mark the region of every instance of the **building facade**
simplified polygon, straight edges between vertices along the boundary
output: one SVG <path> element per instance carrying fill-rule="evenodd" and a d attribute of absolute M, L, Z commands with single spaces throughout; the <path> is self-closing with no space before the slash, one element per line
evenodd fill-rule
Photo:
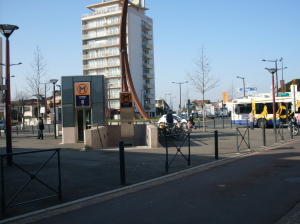
<path fill-rule="evenodd" d="M 120 30 L 122 7 L 123 0 L 102 0 L 102 2 L 94 5 L 87 6 L 92 12 L 82 16 L 82 36 L 83 70 L 83 75 L 104 75 L 107 81 L 108 101 L 108 107 L 111 109 L 120 110 L 119 95 L 122 89 L 119 43 L 120 45 Z M 146 16 L 145 0 L 135 0 L 129 3 L 127 19 L 127 49 L 131 75 L 136 92 L 143 106 L 150 116 L 155 116 L 155 85 L 153 47 L 153 23 L 152 19 Z"/>

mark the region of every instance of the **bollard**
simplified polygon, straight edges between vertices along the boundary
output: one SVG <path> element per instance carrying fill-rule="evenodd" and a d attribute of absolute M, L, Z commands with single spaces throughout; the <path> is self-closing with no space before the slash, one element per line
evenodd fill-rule
<path fill-rule="evenodd" d="M 223 128 L 224 130 L 224 116 L 222 116 Z"/>
<path fill-rule="evenodd" d="M 48 124 L 48 130 L 50 134 L 50 124 Z"/>
<path fill-rule="evenodd" d="M 18 125 L 16 125 L 16 130 L 18 136 Z"/>
<path fill-rule="evenodd" d="M 232 118 L 230 114 L 230 118 L 231 128 L 232 130 Z"/>
<path fill-rule="evenodd" d="M 215 118 L 214 120 L 214 129 L 215 127 Z"/>
<path fill-rule="evenodd" d="M 292 121 L 291 120 L 289 124 L 290 130 L 290 134 L 292 140 L 293 138 L 293 130 L 291 129 L 293 129 L 292 125 Z"/>
<path fill-rule="evenodd" d="M 218 132 L 216 129 L 214 132 L 215 147 L 215 159 L 218 160 Z"/>
<path fill-rule="evenodd" d="M 190 133 L 188 133 L 188 147 L 189 151 L 188 160 L 188 167 L 192 166 L 191 165 L 191 161 L 190 156 L 191 158 L 190 151 Z"/>
<path fill-rule="evenodd" d="M 263 123 L 262 129 L 262 133 L 263 137 L 262 135 L 263 139 L 263 146 L 266 146 L 266 135 L 265 130 L 265 126 Z"/>
<path fill-rule="evenodd" d="M 239 153 L 238 139 L 238 128 L 236 128 L 236 137 L 237 149 L 237 153 Z"/>
<path fill-rule="evenodd" d="M 32 124 L 32 134 L 34 134 L 34 129 Z"/>
<path fill-rule="evenodd" d="M 120 173 L 121 185 L 125 185 L 125 162 L 124 147 L 124 142 L 125 141 L 121 140 L 119 142 L 119 150 L 120 166 Z"/>

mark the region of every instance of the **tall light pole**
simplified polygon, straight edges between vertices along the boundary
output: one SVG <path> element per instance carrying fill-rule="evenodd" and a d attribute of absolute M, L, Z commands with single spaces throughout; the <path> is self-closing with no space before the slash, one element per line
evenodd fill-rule
<path fill-rule="evenodd" d="M 45 106 L 44 117 L 44 122 L 46 125 L 47 121 L 47 114 L 46 116 L 47 112 L 46 114 L 47 110 L 47 105 L 46 90 L 46 85 L 49 83 L 45 82 L 47 83 L 41 83 L 39 84 L 44 84 L 45 90 L 44 102 Z"/>
<path fill-rule="evenodd" d="M 164 105 L 166 105 L 167 104 L 166 97 L 168 95 L 170 96 L 172 93 L 169 93 L 169 94 L 165 94 L 165 101 Z M 169 107 L 170 109 L 170 106 Z"/>
<path fill-rule="evenodd" d="M 176 96 L 172 97 L 170 97 L 170 106 L 173 111 L 173 103 L 172 98 L 176 98 Z"/>
<path fill-rule="evenodd" d="M 55 85 L 58 80 L 56 79 L 51 79 L 50 81 L 53 85 L 53 115 L 54 131 L 54 135 L 55 139 L 57 138 L 56 133 L 56 112 L 55 97 Z"/>
<path fill-rule="evenodd" d="M 244 82 L 245 77 L 243 77 L 237 76 L 237 78 L 243 79 L 243 86 L 244 98 L 245 96 L 245 80 Z"/>
<path fill-rule="evenodd" d="M 181 113 L 181 85 L 185 83 L 188 83 L 188 81 L 184 82 L 173 82 L 171 83 L 179 84 L 180 96 L 180 104 L 179 113 Z"/>
<path fill-rule="evenodd" d="M 282 68 L 277 70 L 282 70 L 282 79 L 280 81 L 282 91 L 284 94 L 286 90 L 285 86 L 285 82 L 283 78 L 283 69 L 286 69 L 288 67 L 283 67 L 283 58 L 282 57 L 278 60 L 281 61 Z"/>
<path fill-rule="evenodd" d="M 9 42 L 9 38 L 12 33 L 19 28 L 18 26 L 5 24 L 0 24 L 0 31 L 6 38 L 6 61 L 5 65 L 6 69 L 6 85 L 7 87 L 5 97 L 6 122 L 6 152 L 8 153 L 12 153 L 12 132 L 11 113 L 11 98 L 10 91 L 11 93 L 10 84 L 10 59 Z M 13 161 L 12 155 L 9 155 L 7 161 L 7 165 L 11 166 Z"/>
<path fill-rule="evenodd" d="M 273 125 L 275 137 L 275 141 L 277 141 L 276 136 L 276 113 L 275 100 L 275 96 L 274 81 L 274 73 L 278 72 L 277 71 L 277 68 L 270 68 L 272 69 L 264 68 L 267 69 L 272 75 L 272 90 L 273 106 Z"/>
<path fill-rule="evenodd" d="M 278 60 L 277 59 L 273 60 L 268 60 L 262 59 L 262 61 L 273 62 L 275 62 L 275 68 L 276 72 L 275 70 L 276 74 L 276 96 L 278 96 L 278 78 L 277 69 L 278 71 L 277 66 L 277 62 Z"/>

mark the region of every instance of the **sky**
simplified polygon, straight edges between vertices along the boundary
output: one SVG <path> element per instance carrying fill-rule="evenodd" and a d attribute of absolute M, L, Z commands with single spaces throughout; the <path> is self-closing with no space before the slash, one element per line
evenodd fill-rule
<path fill-rule="evenodd" d="M 227 91 L 235 97 L 244 95 L 236 89 L 243 86 L 243 80 L 236 76 L 244 77 L 246 85 L 256 87 L 259 93 L 266 93 L 270 92 L 272 76 L 265 68 L 275 68 L 275 62 L 263 62 L 262 59 L 273 60 L 283 58 L 282 62 L 278 62 L 278 67 L 288 67 L 282 71 L 278 71 L 278 80 L 284 79 L 288 82 L 299 77 L 299 69 L 298 65 L 300 48 L 300 22 L 300 0 L 190 0 L 186 1 L 174 0 L 145 0 L 148 10 L 145 14 L 153 19 L 154 54 L 155 76 L 155 91 L 156 98 L 164 98 L 168 102 L 173 101 L 173 109 L 178 109 L 180 96 L 179 85 L 171 82 L 183 82 L 188 81 L 187 72 L 191 72 L 196 68 L 194 62 L 203 46 L 211 68 L 210 75 L 219 81 L 216 87 L 205 93 L 205 99 L 214 102 L 222 99 L 222 92 Z M 26 74 L 32 72 L 32 64 L 37 46 L 41 48 L 42 53 L 47 62 L 47 75 L 51 78 L 59 79 L 64 76 L 82 75 L 82 64 L 81 15 L 91 12 L 85 7 L 101 2 L 102 0 L 9 0 L 0 0 L 0 24 L 12 24 L 20 27 L 10 36 L 10 60 L 11 64 L 22 62 L 22 65 L 11 66 L 11 75 L 16 76 L 11 79 L 12 96 L 17 91 L 21 91 L 26 87 L 25 78 Z M 202 96 L 190 82 L 181 85 L 182 105 L 188 100 L 201 100 Z M 3 37 L 3 54 L 5 49 L 5 43 Z"/>

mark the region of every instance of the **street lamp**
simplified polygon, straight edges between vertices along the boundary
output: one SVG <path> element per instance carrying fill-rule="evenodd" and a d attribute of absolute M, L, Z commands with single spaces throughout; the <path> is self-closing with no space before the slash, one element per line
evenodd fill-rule
<path fill-rule="evenodd" d="M 45 83 L 41 83 L 39 84 L 44 84 L 45 90 L 44 102 L 45 106 L 44 117 L 44 123 L 47 124 L 47 112 L 46 114 L 47 110 L 47 105 L 46 90 L 46 85 L 49 83 L 47 82 Z"/>
<path fill-rule="evenodd" d="M 6 69 L 6 85 L 7 87 L 5 97 L 6 122 L 6 152 L 8 153 L 12 153 L 12 132 L 11 113 L 11 98 L 10 91 L 11 93 L 10 84 L 10 65 L 10 61 L 9 42 L 9 38 L 12 33 L 19 28 L 18 26 L 5 24 L 0 24 L 0 31 L 6 38 L 6 61 L 5 65 Z M 10 166 L 12 165 L 12 159 L 13 161 L 12 155 L 9 155 L 7 161 L 7 165 Z"/>
<path fill-rule="evenodd" d="M 285 93 L 286 89 L 285 87 L 285 83 L 283 77 L 283 69 L 286 69 L 288 67 L 283 67 L 283 58 L 281 57 L 282 58 L 278 60 L 281 61 L 282 68 L 277 70 L 282 70 L 282 80 L 280 80 L 280 82 L 281 88 L 283 93 Z"/>
<path fill-rule="evenodd" d="M 54 131 L 54 135 L 55 139 L 57 138 L 56 133 L 56 112 L 55 97 L 55 85 L 58 80 L 56 79 L 51 79 L 50 82 L 51 83 L 53 84 L 53 112 L 54 110 L 53 115 Z"/>
<path fill-rule="evenodd" d="M 276 96 L 278 96 L 278 78 L 277 69 L 278 71 L 277 66 L 277 62 L 278 60 L 277 59 L 273 60 L 268 60 L 262 59 L 262 61 L 273 62 L 275 62 L 275 68 L 276 72 L 275 70 L 276 74 Z"/>
<path fill-rule="evenodd" d="M 277 68 L 270 68 L 272 69 L 264 68 L 267 69 L 272 75 L 272 90 L 273 106 L 273 125 L 275 137 L 275 141 L 276 139 L 276 115 L 275 100 L 275 96 L 274 81 L 274 73 L 278 72 L 277 71 Z"/>
<path fill-rule="evenodd" d="M 173 103 L 172 98 L 176 98 L 176 96 L 172 97 L 170 97 L 170 106 L 173 111 Z"/>
<path fill-rule="evenodd" d="M 171 83 L 179 84 L 180 96 L 180 104 L 179 113 L 181 113 L 181 85 L 185 83 L 188 83 L 188 81 L 184 82 L 173 82 Z"/>
<path fill-rule="evenodd" d="M 165 94 L 165 101 L 164 105 L 166 105 L 167 104 L 166 97 L 168 95 L 170 96 L 172 93 L 169 93 L 169 94 Z M 170 106 L 169 107 L 170 109 Z"/>
<path fill-rule="evenodd" d="M 245 82 L 244 81 L 245 77 L 243 77 L 237 76 L 237 78 L 243 79 L 243 86 L 244 98 L 245 96 Z"/>

